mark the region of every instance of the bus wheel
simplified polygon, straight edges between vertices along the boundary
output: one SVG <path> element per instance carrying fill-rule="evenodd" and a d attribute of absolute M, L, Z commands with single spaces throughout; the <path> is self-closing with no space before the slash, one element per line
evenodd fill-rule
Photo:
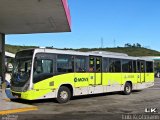
<path fill-rule="evenodd" d="M 130 95 L 132 91 L 132 87 L 131 83 L 127 82 L 125 85 L 123 93 L 126 95 Z"/>
<path fill-rule="evenodd" d="M 58 92 L 57 99 L 58 102 L 61 103 L 65 103 L 69 101 L 71 97 L 71 92 L 68 87 L 62 86 L 61 86 Z"/>

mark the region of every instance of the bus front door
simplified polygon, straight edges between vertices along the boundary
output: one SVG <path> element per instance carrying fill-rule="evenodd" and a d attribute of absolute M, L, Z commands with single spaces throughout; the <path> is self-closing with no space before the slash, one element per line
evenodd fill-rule
<path fill-rule="evenodd" d="M 89 61 L 89 68 L 90 74 L 89 85 L 101 85 L 102 83 L 102 57 L 90 56 Z"/>

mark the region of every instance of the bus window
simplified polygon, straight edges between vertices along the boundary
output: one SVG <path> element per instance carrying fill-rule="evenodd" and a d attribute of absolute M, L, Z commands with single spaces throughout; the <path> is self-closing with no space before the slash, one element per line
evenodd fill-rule
<path fill-rule="evenodd" d="M 140 61 L 137 61 L 137 72 L 141 73 L 139 72 L 141 72 L 140 65 Z"/>
<path fill-rule="evenodd" d="M 34 83 L 35 83 L 48 78 L 52 76 L 53 76 L 53 60 L 47 60 L 41 59 L 37 59 L 34 64 L 34 74 L 33 75 L 34 79 Z"/>
<path fill-rule="evenodd" d="M 109 59 L 109 72 L 121 72 L 121 61 L 118 59 Z"/>
<path fill-rule="evenodd" d="M 103 68 L 103 72 L 108 72 L 108 61 L 109 63 L 108 58 L 103 58 L 102 64 Z"/>
<path fill-rule="evenodd" d="M 53 71 L 53 61 L 51 60 L 37 60 L 35 64 L 36 64 L 34 74 L 47 73 L 52 73 Z"/>
<path fill-rule="evenodd" d="M 146 62 L 146 72 L 151 73 L 153 72 L 153 62 Z"/>
<path fill-rule="evenodd" d="M 74 57 L 73 56 L 65 55 L 57 55 L 57 72 L 60 73 L 74 72 Z"/>
<path fill-rule="evenodd" d="M 122 71 L 128 73 L 129 72 L 133 72 L 132 67 L 132 60 L 122 60 Z"/>
<path fill-rule="evenodd" d="M 89 70 L 90 72 L 94 72 L 95 69 L 93 68 L 95 68 L 94 63 L 94 57 L 90 57 L 89 64 Z"/>
<path fill-rule="evenodd" d="M 76 56 L 75 59 L 75 72 L 86 72 L 87 68 L 87 64 L 86 57 L 78 56 Z"/>
<path fill-rule="evenodd" d="M 145 62 L 143 61 L 141 61 L 141 67 L 140 65 L 141 72 L 145 72 Z"/>
<path fill-rule="evenodd" d="M 136 73 L 137 65 L 135 59 L 133 62 L 133 72 Z"/>
<path fill-rule="evenodd" d="M 96 72 L 101 72 L 101 58 L 97 57 L 96 58 Z"/>

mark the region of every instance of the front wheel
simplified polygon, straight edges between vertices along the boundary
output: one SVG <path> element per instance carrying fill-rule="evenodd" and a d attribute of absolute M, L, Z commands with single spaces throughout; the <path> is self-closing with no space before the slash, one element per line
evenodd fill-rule
<path fill-rule="evenodd" d="M 58 92 L 57 99 L 57 101 L 60 103 L 65 103 L 69 101 L 71 97 L 71 92 L 69 88 L 64 86 L 60 87 L 60 88 Z"/>
<path fill-rule="evenodd" d="M 127 82 L 125 85 L 123 93 L 126 95 L 130 95 L 132 91 L 132 87 L 131 83 Z"/>

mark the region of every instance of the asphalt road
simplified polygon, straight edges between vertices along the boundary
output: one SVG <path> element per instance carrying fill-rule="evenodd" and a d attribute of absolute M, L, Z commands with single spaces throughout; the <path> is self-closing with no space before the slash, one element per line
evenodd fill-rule
<path fill-rule="evenodd" d="M 124 115 L 129 114 L 133 115 L 136 114 L 145 114 L 145 108 L 157 108 L 158 114 L 160 113 L 160 79 L 155 79 L 155 84 L 153 87 L 145 89 L 141 91 L 136 91 L 134 92 L 130 95 L 122 95 L 120 92 L 103 94 L 88 96 L 76 97 L 74 98 L 69 102 L 65 104 L 60 104 L 56 103 L 56 101 L 52 99 L 45 100 L 31 101 L 33 102 L 27 101 L 17 101 L 15 102 L 20 102 L 30 104 L 37 106 L 38 106 L 39 110 L 37 111 L 32 111 L 23 113 L 19 113 L 17 114 L 19 119 L 27 119 L 25 120 L 32 119 L 39 119 L 66 120 L 112 120 L 110 119 L 120 120 L 124 119 Z M 160 120 L 160 114 L 159 117 L 158 119 Z"/>

